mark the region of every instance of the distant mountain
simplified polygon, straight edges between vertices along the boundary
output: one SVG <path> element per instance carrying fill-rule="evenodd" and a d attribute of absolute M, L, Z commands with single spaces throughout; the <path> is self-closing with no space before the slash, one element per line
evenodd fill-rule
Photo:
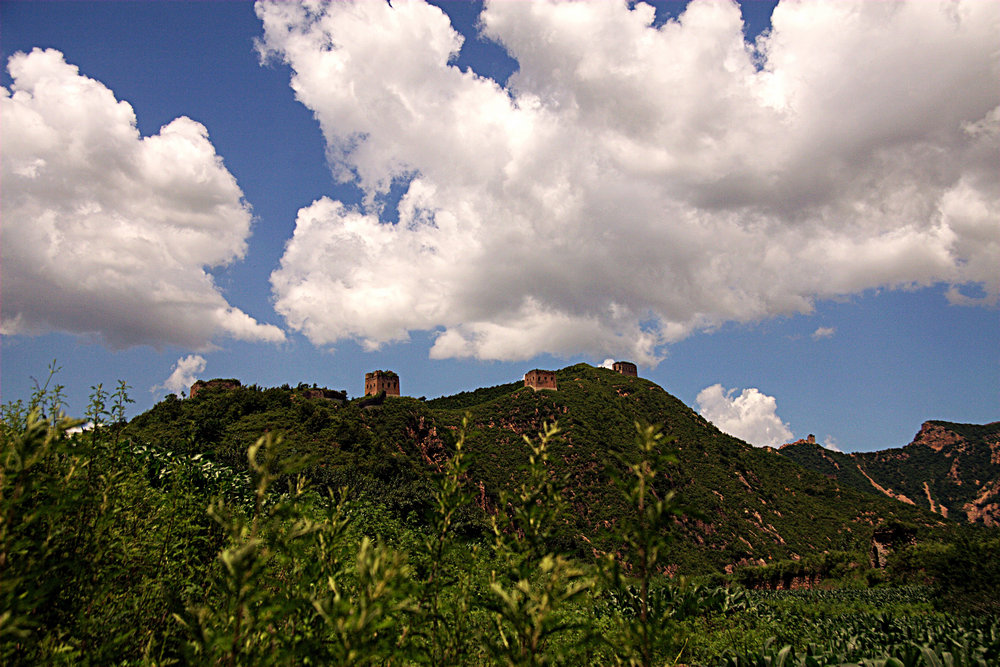
<path fill-rule="evenodd" d="M 872 495 L 884 495 L 956 520 L 995 526 L 1000 524 L 1000 421 L 982 425 L 929 421 L 924 423 L 912 442 L 903 447 L 867 453 L 845 454 L 828 450 L 814 443 L 799 442 L 784 446 L 778 451 L 781 455 L 805 467 L 825 475 L 838 483 Z"/>
<path fill-rule="evenodd" d="M 535 390 L 519 381 L 426 401 L 405 397 L 346 401 L 329 399 L 314 388 L 205 387 L 190 399 L 169 398 L 133 420 L 128 429 L 133 440 L 172 450 L 200 454 L 235 467 L 245 467 L 246 448 L 266 430 L 283 432 L 289 452 L 314 457 L 308 472 L 315 484 L 350 487 L 354 495 L 369 498 L 417 526 L 432 503 L 430 476 L 448 454 L 464 414 L 470 417 L 466 450 L 474 458 L 467 485 L 477 500 L 461 519 L 471 538 L 485 533 L 488 513 L 496 507 L 500 491 L 517 485 L 529 452 L 522 436 L 534 437 L 545 424 L 557 421 L 563 433 L 551 449 L 553 473 L 566 481 L 562 492 L 572 509 L 557 532 L 563 546 L 582 554 L 619 551 L 612 528 L 630 511 L 607 472 L 637 459 L 635 422 L 661 424 L 678 461 L 664 468 L 657 491 L 675 490 L 688 511 L 679 524 L 670 561 L 682 572 L 705 572 L 835 550 L 867 553 L 875 525 L 891 520 L 920 525 L 940 524 L 942 519 L 921 508 L 866 491 L 859 481 L 811 470 L 772 449 L 758 448 L 725 434 L 653 382 L 580 363 L 555 372 L 557 390 Z"/>

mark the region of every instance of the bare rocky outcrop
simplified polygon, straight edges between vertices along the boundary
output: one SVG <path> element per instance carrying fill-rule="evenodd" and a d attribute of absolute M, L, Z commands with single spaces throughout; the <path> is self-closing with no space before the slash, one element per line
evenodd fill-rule
<path fill-rule="evenodd" d="M 970 522 L 980 522 L 987 526 L 995 526 L 1000 525 L 1000 479 L 985 486 L 977 497 L 971 501 L 963 505 L 962 509 Z"/>
<path fill-rule="evenodd" d="M 449 455 L 435 425 L 427 420 L 423 415 L 411 420 L 406 429 L 406 435 L 416 448 L 424 462 L 441 473 Z M 397 447 L 401 453 L 405 453 L 402 447 L 397 443 Z"/>
<path fill-rule="evenodd" d="M 861 491 L 878 493 L 908 504 L 924 507 L 941 517 L 1000 526 L 1000 423 L 966 424 L 935 420 L 924 422 L 909 444 L 903 447 L 870 452 L 858 452 L 843 454 L 826 451 L 806 440 L 784 445 L 780 452 L 802 465 Z"/>
<path fill-rule="evenodd" d="M 872 568 L 884 568 L 890 554 L 903 547 L 914 544 L 916 540 L 916 532 L 913 528 L 894 523 L 877 526 L 873 532 L 869 553 L 869 559 Z"/>
<path fill-rule="evenodd" d="M 859 467 L 860 472 L 872 485 L 878 491 L 888 496 L 911 505 L 915 505 L 914 501 L 903 494 L 894 492 L 890 489 L 881 486 L 864 470 Z"/>
<path fill-rule="evenodd" d="M 754 559 L 748 557 L 744 557 L 734 563 L 728 564 L 724 567 L 725 574 L 731 574 L 740 568 L 747 567 L 763 567 L 767 565 L 767 561 L 762 558 Z"/>
<path fill-rule="evenodd" d="M 961 436 L 945 427 L 931 422 L 924 422 L 920 430 L 916 435 L 910 445 L 922 445 L 927 446 L 934 450 L 939 452 L 947 448 L 953 448 L 964 449 L 959 445 L 963 445 L 966 441 Z"/>
<path fill-rule="evenodd" d="M 937 504 L 932 497 L 928 482 L 924 480 L 923 487 L 929 506 L 931 512 L 937 513 L 946 518 L 948 517 L 948 508 L 942 504 Z"/>

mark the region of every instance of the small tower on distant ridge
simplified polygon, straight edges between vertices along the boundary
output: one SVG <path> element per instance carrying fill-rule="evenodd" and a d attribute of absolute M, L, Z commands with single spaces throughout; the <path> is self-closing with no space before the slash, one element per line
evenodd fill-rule
<path fill-rule="evenodd" d="M 536 391 L 542 389 L 546 389 L 557 390 L 556 376 L 554 371 L 535 369 L 526 373 L 524 377 L 524 385 L 530 387 Z"/>
<path fill-rule="evenodd" d="M 370 372 L 365 374 L 365 396 L 376 395 L 385 390 L 386 396 L 400 396 L 399 381 L 399 377 L 394 371 L 380 370 Z"/>
<path fill-rule="evenodd" d="M 216 389 L 231 390 L 239 388 L 242 386 L 240 381 L 236 379 L 213 379 L 208 381 L 196 380 L 192 385 L 188 393 L 189 398 L 193 398 L 201 391 L 207 389 Z"/>
<path fill-rule="evenodd" d="M 612 370 L 626 376 L 638 377 L 636 364 L 628 361 L 615 361 L 612 366 Z"/>

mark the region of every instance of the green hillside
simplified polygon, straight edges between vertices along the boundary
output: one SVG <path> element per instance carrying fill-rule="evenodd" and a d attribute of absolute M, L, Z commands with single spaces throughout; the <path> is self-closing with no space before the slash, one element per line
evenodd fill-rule
<path fill-rule="evenodd" d="M 129 436 L 155 447 L 205 454 L 208 458 L 238 468 L 245 465 L 247 447 L 266 431 L 282 433 L 290 453 L 311 458 L 308 474 L 319 486 L 349 487 L 354 494 L 373 498 L 402 520 L 419 523 L 432 502 L 428 477 L 445 459 L 464 414 L 471 415 L 467 446 L 472 462 L 467 482 L 478 498 L 477 507 L 465 511 L 463 524 L 470 535 L 483 534 L 501 491 L 517 485 L 529 453 L 523 437 L 536 435 L 546 423 L 557 422 L 562 432 L 552 447 L 553 476 L 564 480 L 564 495 L 572 510 L 554 535 L 562 547 L 582 555 L 621 551 L 612 529 L 629 511 L 607 473 L 612 466 L 621 469 L 635 459 L 635 422 L 661 424 L 677 459 L 656 482 L 658 493 L 676 490 L 687 508 L 669 559 L 681 572 L 709 572 L 752 562 L 787 559 L 834 549 L 866 553 L 874 525 L 889 518 L 925 524 L 936 522 L 935 517 L 915 507 L 868 494 L 800 466 L 769 449 L 756 448 L 723 433 L 654 383 L 583 364 L 557 371 L 558 391 L 535 391 L 517 382 L 427 401 L 400 396 L 374 406 L 358 400 L 345 403 L 309 397 L 307 388 L 264 389 L 253 387 L 201 390 L 194 399 L 169 398 L 130 423 Z"/>
<path fill-rule="evenodd" d="M 128 386 L 122 381 L 114 394 L 94 386 L 86 422 L 64 416 L 61 387 L 41 386 L 30 401 L 0 407 L 0 664 L 31 665 L 538 665 L 681 664 L 729 667 L 740 665 L 987 665 L 1000 659 L 997 613 L 1000 585 L 1000 541 L 995 528 L 951 522 L 912 505 L 852 489 L 779 455 L 724 435 L 662 389 L 646 381 L 579 364 L 557 372 L 558 391 L 537 391 L 512 383 L 429 401 L 379 396 L 349 401 L 343 392 L 312 387 L 244 388 L 236 380 L 202 383 L 193 399 L 169 398 L 127 424 Z M 935 427 L 923 430 L 922 444 L 941 451 L 956 433 Z M 659 421 L 667 436 L 645 426 L 636 438 L 635 421 Z M 870 545 L 879 567 L 867 568 Z"/>
<path fill-rule="evenodd" d="M 800 443 L 783 447 L 779 453 L 798 464 L 836 479 L 838 483 L 871 494 L 882 496 L 888 495 L 952 519 L 990 525 L 1000 524 L 1000 421 L 982 425 L 930 421 L 924 423 L 912 442 L 904 447 L 865 453 L 845 454 L 828 451 L 815 444 Z"/>

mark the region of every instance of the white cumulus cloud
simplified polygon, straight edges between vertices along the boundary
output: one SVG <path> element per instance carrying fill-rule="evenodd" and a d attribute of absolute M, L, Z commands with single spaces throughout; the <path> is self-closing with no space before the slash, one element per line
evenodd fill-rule
<path fill-rule="evenodd" d="M 101 83 L 80 74 L 58 50 L 38 50 L 12 55 L 7 65 L 14 84 L 0 96 L 0 116 L 2 120 L 3 236 L 3 331 L 7 334 L 30 334 L 53 330 L 97 336 L 113 347 L 171 344 L 206 350 L 218 334 L 245 340 L 280 341 L 285 337 L 278 327 L 262 324 L 228 304 L 204 268 L 225 265 L 244 256 L 252 215 L 236 182 L 214 150 L 204 126 L 186 117 L 177 118 L 152 136 L 140 137 L 133 108 Z"/>
<path fill-rule="evenodd" d="M 699 413 L 722 431 L 756 446 L 778 446 L 792 439 L 793 434 L 777 415 L 777 407 L 775 398 L 762 393 L 756 388 L 744 389 L 739 395 L 735 395 L 736 389 L 726 391 L 720 383 L 702 389 L 696 397 Z"/>
<path fill-rule="evenodd" d="M 811 335 L 812 339 L 818 340 L 831 337 L 835 334 L 836 330 L 834 327 L 818 327 Z"/>
<path fill-rule="evenodd" d="M 832 435 L 827 435 L 824 439 L 822 444 L 826 448 L 832 451 L 843 453 L 839 446 L 836 439 Z"/>
<path fill-rule="evenodd" d="M 161 385 L 156 385 L 151 390 L 155 392 L 160 389 L 172 393 L 179 394 L 187 391 L 197 379 L 197 375 L 204 371 L 207 363 L 205 358 L 200 355 L 188 355 L 177 360 L 171 374 Z"/>
<path fill-rule="evenodd" d="M 995 162 L 1000 146 L 1000 4 L 993 2 L 781 2 L 773 12 L 772 30 L 754 45 L 744 43 L 740 10 L 734 3 L 693 0 L 679 19 L 653 28 L 654 9 L 642 3 L 489 2 L 480 19 L 484 37 L 501 43 L 520 65 L 505 87 L 452 64 L 463 43 L 441 10 L 419 2 L 303 3 L 259 2 L 263 55 L 289 63 L 296 98 L 313 111 L 323 131 L 336 177 L 361 187 L 367 202 L 356 209 L 325 197 L 300 210 L 293 236 L 271 280 L 277 311 L 317 345 L 352 337 L 373 348 L 423 329 L 438 332 L 431 356 L 524 359 L 544 352 L 629 358 L 648 365 L 663 357 L 665 344 L 727 321 L 749 322 L 781 314 L 811 312 L 815 301 L 882 287 L 901 288 L 947 283 L 954 302 L 996 301 L 1000 288 L 1000 185 Z M 394 183 L 403 188 L 398 225 L 380 221 L 379 200 Z"/>

